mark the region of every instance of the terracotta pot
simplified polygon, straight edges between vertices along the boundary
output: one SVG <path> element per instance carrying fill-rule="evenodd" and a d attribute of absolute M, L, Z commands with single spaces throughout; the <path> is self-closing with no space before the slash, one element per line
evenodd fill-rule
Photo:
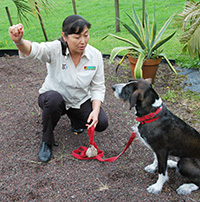
<path fill-rule="evenodd" d="M 149 78 L 153 79 L 152 80 L 152 84 L 154 81 L 154 79 L 159 65 L 161 61 L 160 57 L 159 59 L 149 59 L 145 60 L 145 61 L 142 68 L 143 76 L 144 79 Z M 128 61 L 129 59 L 132 75 L 133 79 L 134 77 L 134 71 L 137 60 L 137 59 L 132 57 L 128 55 Z"/>

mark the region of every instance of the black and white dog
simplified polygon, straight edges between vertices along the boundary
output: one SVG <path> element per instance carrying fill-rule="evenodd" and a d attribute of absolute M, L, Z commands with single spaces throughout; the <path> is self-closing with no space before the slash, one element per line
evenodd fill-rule
<path fill-rule="evenodd" d="M 166 108 L 161 99 L 152 87 L 151 84 L 151 79 L 136 79 L 124 84 L 115 84 L 112 88 L 116 97 L 121 98 L 126 101 L 130 101 L 130 109 L 134 106 L 136 113 L 136 120 L 140 123 L 134 128 L 149 148 L 153 149 L 154 155 L 154 162 L 146 167 L 145 168 L 146 171 L 152 173 L 158 169 L 158 179 L 156 183 L 147 188 L 148 192 L 156 194 L 162 190 L 163 184 L 168 180 L 167 167 L 176 167 L 182 175 L 190 179 L 192 183 L 181 185 L 177 190 L 178 194 L 186 195 L 191 193 L 193 191 L 199 189 L 200 185 L 200 135 L 197 131 L 175 115 Z M 168 155 L 178 157 L 178 162 L 170 160 L 168 160 Z"/>

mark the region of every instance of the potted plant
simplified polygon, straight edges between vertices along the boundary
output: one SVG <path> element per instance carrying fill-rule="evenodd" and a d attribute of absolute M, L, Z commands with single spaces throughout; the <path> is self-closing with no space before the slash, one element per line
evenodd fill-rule
<path fill-rule="evenodd" d="M 173 15 L 168 19 L 160 30 L 157 35 L 157 29 L 155 13 L 155 8 L 154 11 L 154 15 L 152 25 L 150 25 L 148 15 L 146 11 L 144 21 L 144 27 L 141 22 L 141 21 L 137 15 L 133 7 L 133 19 L 127 12 L 126 14 L 131 21 L 133 26 L 132 28 L 128 25 L 124 23 L 119 19 L 118 19 L 125 28 L 134 38 L 136 42 L 132 41 L 128 39 L 117 36 L 113 34 L 109 34 L 105 36 L 102 40 L 103 40 L 109 36 L 113 37 L 129 44 L 129 46 L 125 47 L 116 47 L 111 51 L 110 60 L 111 61 L 122 51 L 127 51 L 125 55 L 124 55 L 116 68 L 117 72 L 118 68 L 127 56 L 129 60 L 132 71 L 133 78 L 143 78 L 152 77 L 152 84 L 154 79 L 154 75 L 150 75 L 150 76 L 146 74 L 145 70 L 149 70 L 153 61 L 156 60 L 153 70 L 150 70 L 150 72 L 155 74 L 158 66 L 161 61 L 161 57 L 165 59 L 172 70 L 177 74 L 176 70 L 175 70 L 170 62 L 166 56 L 160 48 L 161 46 L 174 36 L 175 32 L 174 32 L 168 36 L 161 40 L 161 37 L 169 25 L 172 20 L 174 16 Z M 147 64 L 147 68 L 143 67 Z M 150 61 L 150 66 L 149 64 Z"/>

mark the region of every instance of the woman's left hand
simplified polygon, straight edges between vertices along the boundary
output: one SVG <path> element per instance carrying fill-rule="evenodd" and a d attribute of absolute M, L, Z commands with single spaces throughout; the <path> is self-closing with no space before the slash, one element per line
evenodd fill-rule
<path fill-rule="evenodd" d="M 86 124 L 87 128 L 88 129 L 92 127 L 93 125 L 95 128 L 98 122 L 98 111 L 93 110 L 90 114 L 87 121 L 88 124 Z"/>
<path fill-rule="evenodd" d="M 93 125 L 95 128 L 98 122 L 98 118 L 100 110 L 101 102 L 100 100 L 93 100 L 92 103 L 92 107 L 93 109 L 88 118 L 86 126 L 87 126 L 87 129 L 91 128 Z"/>

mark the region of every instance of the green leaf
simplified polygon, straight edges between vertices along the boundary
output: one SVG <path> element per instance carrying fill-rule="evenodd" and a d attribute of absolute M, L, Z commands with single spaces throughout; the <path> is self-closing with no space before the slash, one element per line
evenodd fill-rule
<path fill-rule="evenodd" d="M 141 38 L 144 38 L 144 34 L 143 31 L 140 26 L 137 25 L 139 24 L 136 24 L 132 17 L 126 12 L 125 11 L 126 14 L 130 19 L 136 31 Z"/>
<path fill-rule="evenodd" d="M 121 24 L 128 30 L 126 31 L 130 31 L 129 32 L 137 41 L 143 49 L 146 49 L 146 46 L 144 42 L 138 33 L 131 28 L 131 27 L 124 23 L 120 20 Z"/>
<path fill-rule="evenodd" d="M 111 36 L 117 39 L 127 43 L 133 46 L 134 47 L 140 48 L 139 47 L 139 45 L 134 43 L 135 42 L 133 42 L 129 40 L 118 36 L 113 34 L 109 34 L 107 35 L 100 40 L 104 40 L 105 39 L 109 36 Z"/>
<path fill-rule="evenodd" d="M 137 15 L 135 10 L 133 6 L 133 14 L 135 21 L 135 22 L 137 25 L 141 33 L 141 36 L 144 41 L 144 29 L 141 21 Z"/>
<path fill-rule="evenodd" d="M 121 52 L 126 50 L 130 50 L 134 48 L 132 47 L 118 47 L 114 48 L 111 52 L 110 57 L 110 62 L 113 62 L 114 58 Z"/>
<path fill-rule="evenodd" d="M 158 42 L 152 47 L 152 51 L 151 51 L 152 53 L 155 49 L 156 50 L 170 39 L 175 35 L 176 31 L 167 37 Z"/>
<path fill-rule="evenodd" d="M 27 23 L 29 20 L 28 15 L 35 15 L 36 19 L 37 17 L 38 19 L 37 12 L 35 5 L 36 0 L 12 0 L 15 5 L 17 9 L 17 13 L 20 20 L 21 21 L 27 24 Z M 52 9 L 55 4 L 53 0 L 37 0 L 37 4 L 38 8 L 42 9 L 46 11 L 48 11 L 52 10 Z"/>
<path fill-rule="evenodd" d="M 137 62 L 135 66 L 134 73 L 134 77 L 137 79 L 143 78 L 142 69 L 142 67 L 144 62 L 145 56 L 144 54 L 139 54 L 139 56 Z"/>
<path fill-rule="evenodd" d="M 115 57 L 121 52 L 123 51 L 136 50 L 136 51 L 142 53 L 140 54 L 144 54 L 144 53 L 143 49 L 141 49 L 133 47 L 118 47 L 114 48 L 111 52 L 110 57 L 110 62 L 112 62 Z"/>
<path fill-rule="evenodd" d="M 145 29 L 143 30 L 146 30 L 145 44 L 146 44 L 148 51 L 150 49 L 149 45 L 150 35 L 150 31 L 149 18 L 147 12 L 145 12 L 145 18 L 144 23 Z"/>
<path fill-rule="evenodd" d="M 168 59 L 165 54 L 161 53 L 159 55 L 163 57 L 164 57 L 164 58 L 173 72 L 176 74 L 177 74 L 176 70 L 174 68 L 171 63 Z"/>
<path fill-rule="evenodd" d="M 151 48 L 153 46 L 156 35 L 156 31 L 157 27 L 156 22 L 155 10 L 155 6 L 154 9 L 154 13 L 152 25 L 151 32 L 151 40 L 150 38 L 151 42 Z"/>
<path fill-rule="evenodd" d="M 156 44 L 160 39 L 163 34 L 171 22 L 174 16 L 173 14 L 165 23 L 161 29 L 156 37 L 154 44 Z"/>
<path fill-rule="evenodd" d="M 115 71 L 116 71 L 117 74 L 117 72 L 119 67 L 123 62 L 127 55 L 129 55 L 129 53 L 128 53 L 124 55 L 118 64 Z"/>

